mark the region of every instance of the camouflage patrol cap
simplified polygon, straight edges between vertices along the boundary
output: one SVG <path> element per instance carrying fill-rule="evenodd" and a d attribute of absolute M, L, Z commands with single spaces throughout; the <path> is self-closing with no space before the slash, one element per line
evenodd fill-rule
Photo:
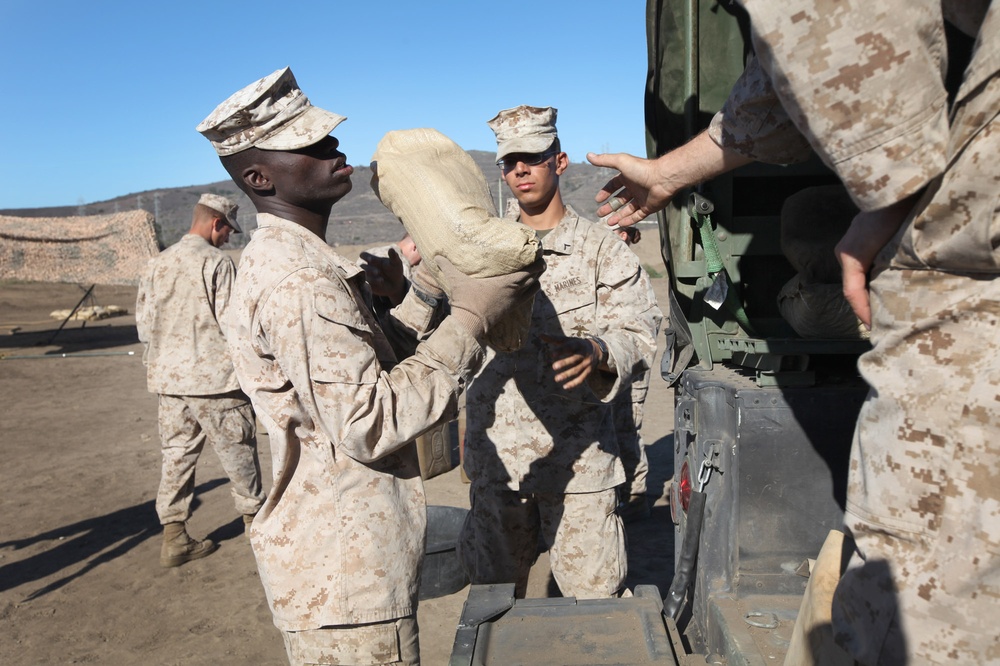
<path fill-rule="evenodd" d="M 550 147 L 557 137 L 556 125 L 557 109 L 550 107 L 537 107 L 522 105 L 501 111 L 487 123 L 496 135 L 498 145 L 497 160 L 501 159 L 506 155 L 513 153 L 542 153 Z"/>
<path fill-rule="evenodd" d="M 210 140 L 219 156 L 231 155 L 252 147 L 268 150 L 292 150 L 312 145 L 329 135 L 346 117 L 313 106 L 299 87 L 290 69 L 286 67 L 245 87 L 228 98 L 197 126 L 197 130 Z"/>
<path fill-rule="evenodd" d="M 203 193 L 197 204 L 205 206 L 220 214 L 229 226 L 237 233 L 243 233 L 237 222 L 238 204 L 223 196 L 210 193 Z"/>

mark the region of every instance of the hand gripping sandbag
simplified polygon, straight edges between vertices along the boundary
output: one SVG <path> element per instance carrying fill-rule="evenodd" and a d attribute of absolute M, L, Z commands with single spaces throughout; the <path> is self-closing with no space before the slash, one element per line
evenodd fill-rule
<path fill-rule="evenodd" d="M 526 268 L 541 255 L 541 246 L 534 232 L 524 225 L 498 216 L 484 176 L 471 157 L 455 143 L 436 130 L 422 128 L 388 132 L 378 144 L 372 163 L 372 188 L 383 204 L 399 218 L 413 239 L 431 273 L 450 297 L 452 289 L 434 261 L 435 256 L 444 256 L 461 272 L 472 277 L 490 277 L 507 274 Z M 487 332 L 485 342 L 499 351 L 513 351 L 521 347 L 526 338 L 530 323 L 532 304 L 531 299 L 513 310 L 507 318 Z"/>

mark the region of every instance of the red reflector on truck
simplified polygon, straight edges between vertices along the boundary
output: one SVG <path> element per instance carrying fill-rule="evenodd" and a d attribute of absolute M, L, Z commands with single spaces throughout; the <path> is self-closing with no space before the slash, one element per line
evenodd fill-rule
<path fill-rule="evenodd" d="M 682 509 L 687 512 L 690 502 L 692 490 L 692 484 L 688 462 L 686 460 L 682 465 L 679 483 L 679 498 Z"/>

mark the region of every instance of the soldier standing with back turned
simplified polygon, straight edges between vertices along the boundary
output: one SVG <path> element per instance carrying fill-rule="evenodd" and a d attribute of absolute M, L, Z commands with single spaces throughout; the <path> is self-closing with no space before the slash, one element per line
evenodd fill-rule
<path fill-rule="evenodd" d="M 164 531 L 160 562 L 163 567 L 174 567 L 211 554 L 218 547 L 210 540 L 195 540 L 188 535 L 185 528 L 194 494 L 196 464 L 206 441 L 210 441 L 233 485 L 232 492 L 237 510 L 248 525 L 264 501 L 258 458 L 254 414 L 248 398 L 240 390 L 226 344 L 228 304 L 236 270 L 233 260 L 219 249 L 233 232 L 241 232 L 236 218 L 237 205 L 223 196 L 205 193 L 195 207 L 190 231 L 181 240 L 151 260 L 139 288 L 136 307 L 136 322 L 139 338 L 144 344 L 148 391 L 159 394 L 159 428 L 163 460 L 156 509 Z"/>

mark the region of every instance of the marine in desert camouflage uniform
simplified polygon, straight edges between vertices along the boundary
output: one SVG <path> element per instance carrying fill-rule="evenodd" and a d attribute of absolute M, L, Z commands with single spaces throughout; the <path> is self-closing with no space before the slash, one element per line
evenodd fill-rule
<path fill-rule="evenodd" d="M 264 502 L 258 458 L 254 414 L 248 398 L 240 390 L 226 344 L 228 312 L 236 270 L 233 260 L 219 249 L 233 231 L 239 232 L 236 204 L 223 196 L 205 193 L 196 205 L 190 232 L 150 261 L 140 284 L 136 303 L 136 323 L 140 340 L 144 343 L 148 391 L 159 394 L 159 425 L 163 462 L 155 509 L 165 529 L 160 562 L 169 568 L 211 554 L 217 547 L 211 540 L 196 541 L 187 535 L 185 525 L 191 513 L 197 462 L 206 440 L 211 443 L 233 485 L 232 492 L 237 510 L 247 524 Z"/>
<path fill-rule="evenodd" d="M 617 444 L 611 401 L 652 364 L 661 315 L 647 274 L 640 268 L 637 257 L 608 229 L 582 218 L 563 204 L 557 179 L 568 168 L 568 157 L 559 148 L 553 108 L 523 106 L 501 112 L 489 124 L 496 134 L 504 178 L 520 204 L 520 220 L 541 235 L 547 268 L 534 303 L 529 338 L 520 350 L 506 354 L 490 349 L 467 394 L 464 468 L 471 481 L 471 510 L 458 541 L 459 555 L 473 583 L 515 582 L 516 593 L 523 596 L 540 540 L 549 550 L 553 575 L 563 595 L 581 598 L 609 597 L 619 592 L 627 571 L 623 527 L 617 512 L 617 487 L 626 481 Z"/>
<path fill-rule="evenodd" d="M 988 1 L 848 3 L 822 0 L 770 3 L 747 0 L 757 54 L 708 133 L 653 163 L 626 156 L 592 156 L 593 163 L 622 170 L 597 197 L 604 201 L 620 184 L 629 192 L 598 211 L 619 208 L 627 224 L 661 208 L 677 189 L 751 159 L 787 161 L 808 144 L 838 173 L 862 211 L 838 247 L 847 297 L 861 318 L 871 323 L 874 349 L 860 358 L 860 371 L 873 388 L 860 414 L 852 450 L 845 523 L 856 547 L 833 598 L 833 631 L 837 642 L 862 664 L 945 663 L 1000 663 L 1000 417 L 1000 220 L 998 216 L 1000 129 L 1000 11 Z M 949 101 L 945 78 L 947 52 L 943 19 L 967 35 L 978 36 L 955 96 Z"/>
<path fill-rule="evenodd" d="M 251 530 L 251 540 L 275 625 L 281 630 L 291 664 L 419 664 L 416 618 L 418 574 L 424 551 L 426 512 L 413 438 L 458 414 L 458 396 L 483 358 L 479 338 L 507 309 L 533 292 L 540 263 L 530 271 L 486 280 L 469 280 L 440 260 L 439 265 L 453 287 L 451 313 L 432 331 L 441 290 L 418 270 L 412 275 L 419 295 L 411 288 L 400 305 L 379 322 L 373 314 L 362 269 L 327 245 L 324 239 L 331 207 L 350 191 L 352 169 L 330 132 L 345 118 L 311 105 L 286 67 L 248 86 L 221 104 L 198 128 L 212 143 L 228 172 L 258 208 L 258 229 L 242 255 L 234 295 L 230 344 L 238 377 L 270 434 L 275 483 Z"/>

